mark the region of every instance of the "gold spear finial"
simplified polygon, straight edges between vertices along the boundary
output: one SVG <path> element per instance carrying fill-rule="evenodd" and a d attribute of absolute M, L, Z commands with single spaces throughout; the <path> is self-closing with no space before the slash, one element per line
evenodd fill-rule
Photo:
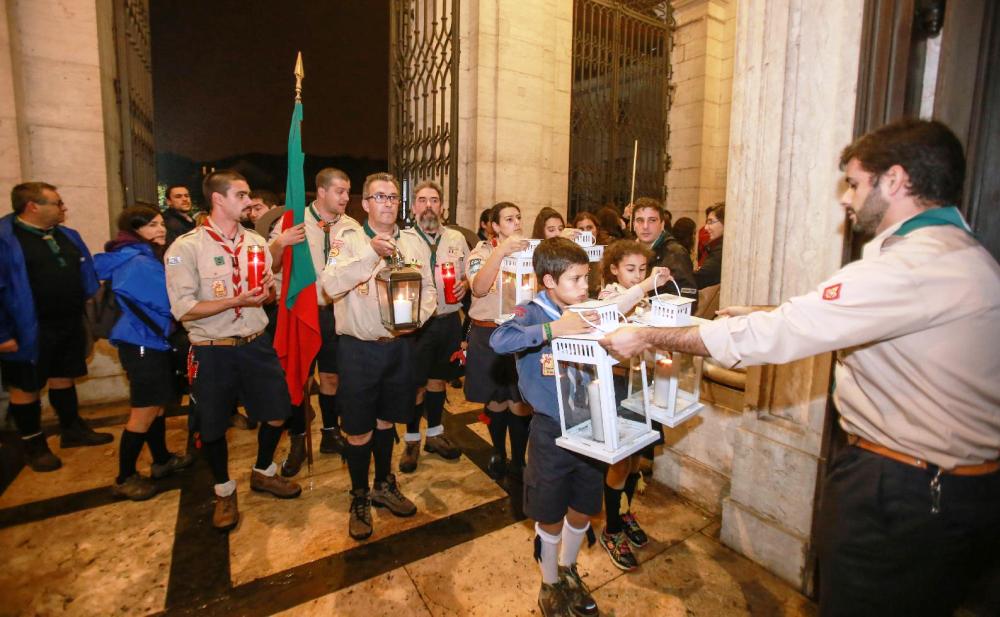
<path fill-rule="evenodd" d="M 298 51 L 294 72 L 296 78 L 295 93 L 295 101 L 301 101 L 302 81 L 305 75 L 301 51 Z"/>

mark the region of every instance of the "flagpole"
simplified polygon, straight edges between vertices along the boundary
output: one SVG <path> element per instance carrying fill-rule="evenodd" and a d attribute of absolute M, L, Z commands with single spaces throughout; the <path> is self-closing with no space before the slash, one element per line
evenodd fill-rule
<path fill-rule="evenodd" d="M 638 138 L 634 142 L 633 163 L 632 167 L 631 182 L 629 205 L 632 206 L 632 210 L 630 218 L 630 222 L 633 234 L 634 232 L 634 202 L 636 175 L 638 148 Z"/>

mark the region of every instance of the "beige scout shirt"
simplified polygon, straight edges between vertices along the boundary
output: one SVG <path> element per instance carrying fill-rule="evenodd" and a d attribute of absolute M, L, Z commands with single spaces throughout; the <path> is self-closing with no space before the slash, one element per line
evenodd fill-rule
<path fill-rule="evenodd" d="M 325 268 L 320 276 L 320 282 L 325 293 L 333 300 L 337 333 L 349 335 L 362 340 L 372 341 L 384 337 L 392 337 L 394 333 L 386 330 L 382 323 L 374 277 L 385 265 L 385 261 L 375 253 L 363 228 L 347 226 L 339 232 L 338 238 L 344 242 L 336 261 Z M 401 230 L 396 244 L 405 261 L 420 269 L 423 279 L 421 292 L 420 323 L 424 322 L 434 314 L 437 302 L 430 269 L 430 252 L 425 242 L 412 230 Z"/>
<path fill-rule="evenodd" d="M 500 299 L 497 281 L 500 275 L 498 271 L 497 278 L 493 283 L 487 295 L 480 297 L 473 296 L 470 304 L 469 316 L 473 319 L 484 321 L 493 321 L 499 317 Z M 479 243 L 471 252 L 468 257 L 467 276 L 470 289 L 479 271 L 495 249 L 491 241 L 487 240 Z"/>
<path fill-rule="evenodd" d="M 179 237 L 168 249 L 165 256 L 167 290 L 173 316 L 179 320 L 199 302 L 214 300 L 235 296 L 232 278 L 232 258 L 219 243 L 206 233 L 204 226 L 200 225 L 193 230 Z M 240 307 L 239 318 L 233 308 L 209 317 L 183 322 L 192 342 L 196 342 L 236 336 L 244 337 L 259 333 L 266 327 L 268 320 L 262 307 Z M 243 291 L 247 291 L 247 247 L 251 245 L 263 246 L 267 269 L 271 268 L 271 258 L 264 239 L 254 231 L 240 227 L 238 233 L 242 235 L 242 246 L 238 256 Z"/>
<path fill-rule="evenodd" d="M 437 290 L 437 315 L 444 315 L 456 312 L 462 308 L 461 302 L 450 304 L 446 303 L 445 298 L 441 265 L 445 263 L 455 263 L 455 277 L 456 283 L 465 277 L 465 266 L 469 251 L 468 245 L 463 234 L 456 230 L 442 226 L 442 234 L 436 250 L 436 265 L 434 273 L 434 283 Z M 433 248 L 428 244 L 428 251 Z"/>
<path fill-rule="evenodd" d="M 306 241 L 309 247 L 315 271 L 318 277 L 325 267 L 337 259 L 340 253 L 340 249 L 334 246 L 333 240 L 337 238 L 340 231 L 347 227 L 361 227 L 357 220 L 345 214 L 341 215 L 337 222 L 324 231 L 322 219 L 313 213 L 315 206 L 311 208 L 307 206 L 304 215 Z M 324 306 L 332 303 L 332 299 L 319 288 L 317 295 L 318 306 Z M 275 226 L 271 233 L 270 242 L 274 242 L 285 229 L 282 222 Z M 324 255 L 324 236 L 328 232 L 331 240 L 331 248 L 329 254 Z M 279 285 L 280 291 L 280 277 L 276 275 L 276 281 Z"/>
<path fill-rule="evenodd" d="M 1000 266 L 968 233 L 954 226 L 923 227 L 901 237 L 891 237 L 898 224 L 879 235 L 865 247 L 863 258 L 844 267 L 812 292 L 789 300 L 775 310 L 719 320 L 700 327 L 700 335 L 712 356 L 729 366 L 787 362 L 837 349 L 835 401 L 841 415 L 840 424 L 848 432 L 946 468 L 998 459 L 1000 450 Z"/>

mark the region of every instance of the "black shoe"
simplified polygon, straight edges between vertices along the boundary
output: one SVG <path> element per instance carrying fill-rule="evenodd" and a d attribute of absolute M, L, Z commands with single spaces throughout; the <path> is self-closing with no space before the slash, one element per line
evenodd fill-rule
<path fill-rule="evenodd" d="M 170 458 L 163 464 L 152 463 L 150 475 L 154 479 L 161 479 L 166 477 L 191 465 L 193 461 L 193 457 L 182 457 L 172 454 Z"/>
<path fill-rule="evenodd" d="M 115 496 L 128 499 L 134 501 L 142 501 L 152 498 L 156 493 L 156 487 L 147 479 L 136 473 L 131 476 L 121 483 L 115 482 L 112 486 L 112 491 Z"/>
<path fill-rule="evenodd" d="M 491 456 L 487 469 L 488 475 L 495 480 L 499 480 L 506 474 L 507 462 L 505 458 L 495 454 Z"/>
<path fill-rule="evenodd" d="M 290 450 L 287 457 L 281 466 L 281 475 L 285 477 L 292 477 L 298 474 L 306 457 L 305 438 L 305 434 L 299 435 L 290 435 Z"/>
<path fill-rule="evenodd" d="M 629 542 L 636 548 L 644 548 L 649 542 L 648 536 L 640 526 L 632 511 L 628 513 L 621 515 L 623 526 L 623 530 Z"/>
<path fill-rule="evenodd" d="M 109 433 L 99 433 L 92 430 L 82 418 L 77 417 L 71 426 L 61 428 L 60 447 L 64 449 L 74 447 L 103 445 L 113 441 L 113 435 Z"/>
<path fill-rule="evenodd" d="M 323 428 L 321 432 L 320 452 L 326 454 L 340 454 L 344 452 L 347 444 L 339 426 L 328 428 Z"/>
<path fill-rule="evenodd" d="M 599 615 L 599 609 L 589 589 L 578 574 L 576 564 L 569 566 L 559 566 L 560 585 L 562 586 L 568 606 L 572 613 L 578 617 L 594 617 Z"/>
<path fill-rule="evenodd" d="M 61 460 L 52 453 L 47 444 L 45 435 L 41 433 L 30 438 L 22 441 L 25 450 L 26 462 L 31 469 L 37 472 L 48 472 L 58 470 L 61 466 Z"/>

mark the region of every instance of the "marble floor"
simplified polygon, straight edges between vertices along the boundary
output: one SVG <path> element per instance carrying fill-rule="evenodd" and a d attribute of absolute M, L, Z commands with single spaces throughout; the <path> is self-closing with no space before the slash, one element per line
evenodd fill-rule
<path fill-rule="evenodd" d="M 419 507 L 416 517 L 400 518 L 375 510 L 373 538 L 358 544 L 347 535 L 349 477 L 341 457 L 318 454 L 318 422 L 314 424 L 315 464 L 296 478 L 305 488 L 298 500 L 283 501 L 249 492 L 248 472 L 255 455 L 255 432 L 229 430 L 231 469 L 238 485 L 242 521 L 230 535 L 211 530 L 211 477 L 203 462 L 160 483 L 161 492 L 152 500 L 136 503 L 113 499 L 108 488 L 117 467 L 117 442 L 127 410 L 119 406 L 85 410 L 91 422 L 116 435 L 115 445 L 60 451 L 57 436 L 49 444 L 64 463 L 62 470 L 42 475 L 20 467 L 0 496 L 0 615 L 353 615 L 366 616 L 537 615 L 538 569 L 532 557 L 533 528 L 520 511 L 520 483 L 510 478 L 496 483 L 483 472 L 490 455 L 487 432 L 477 419 L 478 407 L 463 401 L 460 391 L 450 390 L 445 429 L 464 454 L 455 462 L 424 454 L 416 474 L 398 474 L 401 488 Z M 780 580 L 717 542 L 718 520 L 653 481 L 637 500 L 637 512 L 653 541 L 638 553 L 643 566 L 627 575 L 615 568 L 599 545 L 582 550 L 578 566 L 605 615 L 642 616 L 815 615 L 815 606 Z M 186 418 L 168 417 L 168 442 L 172 450 L 184 449 Z M 148 470 L 148 454 L 143 454 L 139 471 Z M 287 442 L 282 442 L 277 459 L 284 459 Z"/>

